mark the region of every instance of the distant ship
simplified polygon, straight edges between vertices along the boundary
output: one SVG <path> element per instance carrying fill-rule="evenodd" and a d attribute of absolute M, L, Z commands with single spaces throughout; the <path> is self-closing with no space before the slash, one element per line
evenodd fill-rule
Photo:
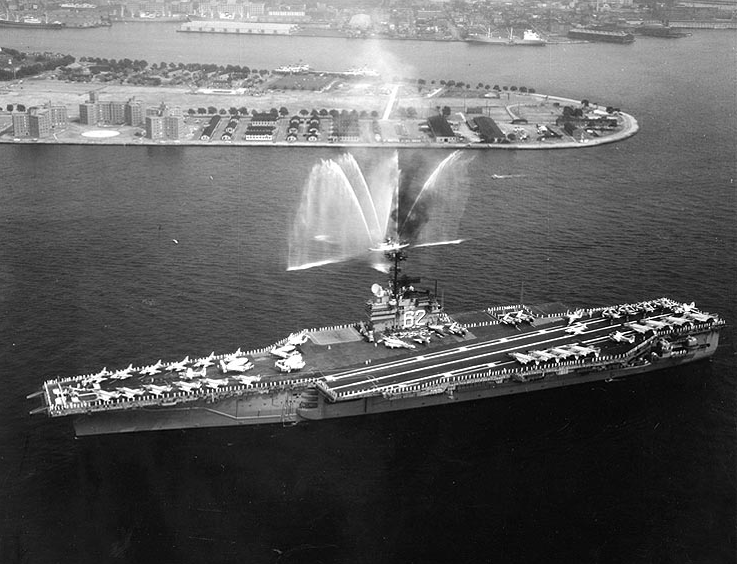
<path fill-rule="evenodd" d="M 361 67 L 353 67 L 339 73 L 344 76 L 355 77 L 379 77 L 380 73 L 374 69 L 365 66 Z"/>
<path fill-rule="evenodd" d="M 528 29 L 523 32 L 522 38 L 516 37 L 510 27 L 508 37 L 496 37 L 491 35 L 491 30 L 488 31 L 486 35 L 481 35 L 475 34 L 469 35 L 466 41 L 470 43 L 485 44 L 513 46 L 543 46 L 547 43 L 539 34 L 532 30 Z"/>
<path fill-rule="evenodd" d="M 568 37 L 575 39 L 582 39 L 590 41 L 608 42 L 622 44 L 629 44 L 634 42 L 635 38 L 633 34 L 619 30 L 608 30 L 596 28 L 577 27 L 568 31 Z"/>
<path fill-rule="evenodd" d="M 633 32 L 640 35 L 653 37 L 666 38 L 680 38 L 689 36 L 692 34 L 687 32 L 673 28 L 666 24 L 644 24 L 632 28 Z"/>
<path fill-rule="evenodd" d="M 43 405 L 33 411 L 54 417 L 73 416 L 77 436 L 187 428 L 266 424 L 296 424 L 302 422 L 420 408 L 612 379 L 665 369 L 713 356 L 724 321 L 717 315 L 704 312 L 689 304 L 663 298 L 619 305 L 572 310 L 560 304 L 492 306 L 452 315 L 446 312 L 433 291 L 416 287 L 420 280 L 399 274 L 407 245 L 389 241 L 375 247 L 393 262 L 389 282 L 372 286 L 364 321 L 299 331 L 268 347 L 170 362 L 162 362 L 71 377 L 63 376 L 48 380 L 30 398 L 40 398 Z"/>
<path fill-rule="evenodd" d="M 19 27 L 39 29 L 60 29 L 66 26 L 62 22 L 58 21 L 49 22 L 48 19 L 42 20 L 36 17 L 29 16 L 19 19 L 11 20 L 7 14 L 5 18 L 0 18 L 0 27 Z"/>
<path fill-rule="evenodd" d="M 299 63 L 292 65 L 285 65 L 275 68 L 274 71 L 275 73 L 286 74 L 303 74 L 311 72 L 311 67 L 306 64 Z"/>

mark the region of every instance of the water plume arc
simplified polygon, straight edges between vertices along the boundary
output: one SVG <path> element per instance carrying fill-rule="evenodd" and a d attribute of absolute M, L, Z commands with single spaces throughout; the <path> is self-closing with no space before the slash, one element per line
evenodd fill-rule
<path fill-rule="evenodd" d="M 305 184 L 300 203 L 289 237 L 288 270 L 311 268 L 369 254 L 369 250 L 389 237 L 417 245 L 446 244 L 457 241 L 458 225 L 463 214 L 468 195 L 468 185 L 461 181 L 464 167 L 458 167 L 459 152 L 453 153 L 435 167 L 419 191 L 413 189 L 422 166 L 417 165 L 411 175 L 400 172 L 398 152 L 393 152 L 387 157 L 377 161 L 364 173 L 353 156 L 347 153 L 333 160 L 322 160 L 314 165 Z M 372 260 L 375 268 L 383 268 L 383 258 L 378 261 L 374 253 Z M 409 210 L 405 215 L 401 213 L 402 209 Z"/>

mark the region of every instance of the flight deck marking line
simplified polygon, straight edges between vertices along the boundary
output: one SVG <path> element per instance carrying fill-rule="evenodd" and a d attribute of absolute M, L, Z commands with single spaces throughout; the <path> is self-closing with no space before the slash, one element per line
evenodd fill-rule
<path fill-rule="evenodd" d="M 329 377 L 328 384 L 338 380 L 359 377 L 364 375 L 373 381 L 374 379 L 368 373 L 381 371 L 406 365 L 412 364 L 418 362 L 417 357 L 412 357 L 391 362 L 337 374 Z M 519 346 L 514 346 L 507 349 L 501 349 L 497 351 L 487 352 L 482 355 L 467 357 L 450 362 L 452 363 L 479 358 L 493 354 L 505 353 L 519 348 Z M 433 359 L 451 355 L 458 354 L 460 348 L 455 348 L 424 355 L 426 359 Z M 496 340 L 486 341 L 469 346 L 467 344 L 466 349 L 480 349 L 501 344 L 499 340 L 495 339 Z M 539 335 L 543 331 L 536 331 L 522 334 L 509 339 L 516 341 Z M 573 337 L 567 334 L 544 341 L 538 341 L 534 344 L 545 343 L 561 339 L 570 339 Z M 608 326 L 587 331 L 588 334 L 615 326 Z M 335 389 L 354 384 L 344 384 L 343 386 L 331 387 L 331 389 Z M 434 366 L 443 366 L 451 363 L 445 363 Z M 425 370 L 428 368 L 419 368 L 416 370 Z M 555 329 L 558 331 L 564 328 L 562 327 Z M 360 380 L 354 383 L 364 382 Z M 405 374 L 403 372 L 394 374 Z"/>
<path fill-rule="evenodd" d="M 495 339 L 469 344 L 462 345 L 459 347 L 433 352 L 426 353 L 419 357 L 412 357 L 404 359 L 400 359 L 386 363 L 335 374 L 326 377 L 326 381 L 332 381 L 347 377 L 351 377 L 366 373 L 384 369 L 390 367 L 413 363 L 423 360 L 429 360 L 446 356 L 457 353 L 462 348 L 469 350 L 484 348 L 508 342 L 521 340 L 542 334 L 548 330 L 535 330 L 511 337 L 506 337 L 502 339 Z"/>
<path fill-rule="evenodd" d="M 461 362 L 480 359 L 491 355 L 502 354 L 515 350 L 516 346 L 510 348 L 486 353 L 470 357 L 465 357 L 444 363 L 434 365 L 430 368 L 426 367 L 420 367 L 402 372 L 395 372 L 386 376 L 373 377 L 369 377 L 371 383 L 375 385 L 378 381 L 418 372 L 459 363 Z M 348 387 L 357 386 L 367 381 L 363 380 L 329 388 L 333 391 Z M 562 339 L 571 337 L 567 336 L 556 337 L 545 341 L 540 341 L 539 344 L 543 344 L 553 342 Z M 435 375 L 441 375 L 448 371 L 443 371 Z"/>
<path fill-rule="evenodd" d="M 440 367 L 459 363 L 464 361 L 477 359 L 494 354 L 503 354 L 512 351 L 518 347 L 511 347 L 513 348 L 503 349 L 497 351 L 489 352 L 480 355 L 458 359 L 441 364 L 433 365 L 432 368 Z M 429 369 L 420 367 L 411 370 L 395 373 L 385 376 L 373 377 L 369 377 L 373 386 L 376 387 L 378 381 L 414 373 Z M 343 388 L 358 386 L 364 381 L 358 381 L 330 388 L 334 391 Z M 548 343 L 565 338 L 570 338 L 570 336 L 566 335 L 535 343 L 543 344 Z M 448 372 L 446 371 L 423 377 L 418 380 L 436 378 L 443 375 Z M 479 369 L 482 365 L 474 365 L 470 367 L 455 369 L 458 370 L 471 371 Z M 596 329 L 591 332 L 618 326 L 616 325 L 610 325 L 606 327 Z M 392 365 L 385 365 L 382 367 L 373 367 L 376 369 L 386 368 Z M 408 382 L 401 382 L 400 385 L 406 385 Z M 624 323 L 617 323 L 622 326 Z M 592 342 L 592 340 L 582 342 Z M 555 363 L 559 364 L 560 360 Z"/>
<path fill-rule="evenodd" d="M 369 376 L 365 372 L 376 372 L 399 367 L 413 363 L 415 359 L 405 359 L 391 363 L 375 366 L 369 369 L 361 369 L 360 371 L 347 373 L 332 378 L 330 382 L 340 379 L 356 378 L 365 374 L 374 384 L 377 380 L 377 378 Z M 515 346 L 510 348 L 486 352 L 481 355 L 460 358 L 445 363 L 433 365 L 435 366 L 444 366 L 475 359 L 495 354 L 503 354 L 519 348 L 519 346 Z M 402 372 L 395 372 L 388 376 L 378 377 L 381 379 L 429 369 L 426 367 L 419 367 L 413 370 Z M 570 335 L 563 335 L 544 341 L 536 341 L 534 345 L 548 343 L 562 339 L 570 339 Z M 331 386 L 331 390 L 360 384 L 367 380 L 360 379 L 340 386 Z M 458 353 L 458 349 L 451 349 L 436 356 L 446 356 Z M 493 341 L 482 344 L 485 346 L 490 346 L 499 342 Z M 526 336 L 532 336 L 531 332 Z"/>
<path fill-rule="evenodd" d="M 447 372 L 404 381 L 395 385 L 400 386 L 406 386 L 416 384 L 422 381 L 436 379 L 447 375 L 456 376 L 460 376 L 464 372 L 473 372 L 479 369 L 489 369 L 491 368 L 490 364 L 495 368 L 499 369 L 508 364 L 514 364 L 514 361 L 508 361 L 498 364 L 490 363 L 486 363 L 463 369 L 459 369 L 455 371 Z M 388 384 L 381 387 L 382 388 L 387 388 L 393 384 Z"/>

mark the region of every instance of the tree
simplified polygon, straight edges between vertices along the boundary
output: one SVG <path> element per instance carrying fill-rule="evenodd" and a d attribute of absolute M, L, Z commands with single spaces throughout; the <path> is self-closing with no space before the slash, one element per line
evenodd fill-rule
<path fill-rule="evenodd" d="M 197 113 L 200 114 L 207 114 L 207 109 L 203 107 L 199 107 L 197 110 Z"/>
<path fill-rule="evenodd" d="M 223 108 L 221 108 L 218 113 L 221 115 L 225 115 L 227 113 L 225 109 Z"/>
<path fill-rule="evenodd" d="M 228 113 L 232 116 L 236 116 L 238 114 L 238 110 L 237 108 L 233 106 L 228 109 Z"/>
<path fill-rule="evenodd" d="M 588 107 L 589 105 L 589 101 L 587 99 L 583 99 L 581 102 L 581 105 L 585 107 Z"/>
<path fill-rule="evenodd" d="M 14 107 L 13 104 L 7 104 L 6 109 L 7 112 L 12 112 Z"/>
<path fill-rule="evenodd" d="M 289 114 L 289 110 L 284 106 L 283 106 L 279 108 L 279 115 L 283 116 L 287 116 Z"/>
<path fill-rule="evenodd" d="M 213 106 L 208 106 L 207 111 L 208 114 L 213 115 L 217 113 L 217 108 Z"/>
<path fill-rule="evenodd" d="M 25 112 L 26 110 L 26 108 L 24 104 L 16 104 L 16 111 L 21 112 Z"/>
<path fill-rule="evenodd" d="M 192 116 L 196 114 L 196 110 L 192 108 L 191 108 L 187 111 L 190 116 Z"/>
<path fill-rule="evenodd" d="M 448 116 L 451 114 L 451 109 L 450 107 L 446 105 L 447 106 L 443 106 L 442 111 L 442 115 L 447 117 Z"/>
<path fill-rule="evenodd" d="M 513 92 L 518 90 L 517 86 L 511 86 L 510 89 L 510 91 L 514 91 Z"/>
<path fill-rule="evenodd" d="M 300 115 L 305 116 L 309 115 L 310 112 L 306 109 L 302 108 L 299 112 Z"/>
<path fill-rule="evenodd" d="M 243 116 L 244 116 L 248 114 L 248 111 L 246 107 L 242 106 L 239 108 L 238 109 L 238 113 Z"/>
<path fill-rule="evenodd" d="M 519 88 L 519 91 L 523 93 L 526 93 L 528 91 L 527 87 L 523 86 Z"/>

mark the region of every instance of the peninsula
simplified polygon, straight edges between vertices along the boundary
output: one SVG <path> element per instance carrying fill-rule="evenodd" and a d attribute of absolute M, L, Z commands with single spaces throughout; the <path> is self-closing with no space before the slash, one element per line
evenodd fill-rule
<path fill-rule="evenodd" d="M 366 68 L 333 72 L 315 71 L 304 64 L 264 71 L 248 70 L 244 79 L 234 81 L 213 70 L 209 80 L 198 85 L 171 80 L 171 76 L 187 69 L 166 69 L 167 84 L 155 77 L 135 83 L 121 79 L 85 81 L 74 80 L 68 68 L 0 84 L 0 143 L 138 145 L 230 145 L 312 147 L 321 146 L 498 149 L 540 149 L 585 147 L 619 141 L 637 133 L 637 120 L 613 106 L 586 100 L 573 100 L 537 93 L 532 87 L 479 84 L 475 86 L 457 81 L 385 78 Z"/>

